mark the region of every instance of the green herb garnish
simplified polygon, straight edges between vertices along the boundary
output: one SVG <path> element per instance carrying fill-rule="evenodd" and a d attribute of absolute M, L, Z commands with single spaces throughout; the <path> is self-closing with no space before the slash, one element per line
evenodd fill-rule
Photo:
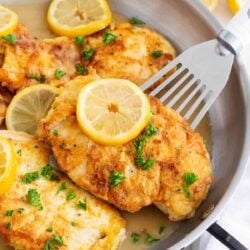
<path fill-rule="evenodd" d="M 3 35 L 1 38 L 6 41 L 10 43 L 11 44 L 15 44 L 17 39 L 16 35 L 12 34 L 6 34 L 8 35 Z"/>
<path fill-rule="evenodd" d="M 18 213 L 21 214 L 23 213 L 25 209 L 23 208 L 18 208 Z"/>
<path fill-rule="evenodd" d="M 139 233 L 133 232 L 131 235 L 132 241 L 135 243 L 139 242 L 141 239 L 141 235 Z"/>
<path fill-rule="evenodd" d="M 7 229 L 10 230 L 12 229 L 12 224 L 13 223 L 9 222 L 7 224 Z"/>
<path fill-rule="evenodd" d="M 91 48 L 88 48 L 84 49 L 81 53 L 81 54 L 84 58 L 86 61 L 90 61 L 92 58 L 94 54 L 94 49 Z"/>
<path fill-rule="evenodd" d="M 109 176 L 109 184 L 114 188 L 118 186 L 125 178 L 125 177 L 124 173 L 120 172 L 111 172 Z"/>
<path fill-rule="evenodd" d="M 147 232 L 146 237 L 146 243 L 151 244 L 153 244 L 159 241 L 161 239 L 154 238 L 149 234 Z"/>
<path fill-rule="evenodd" d="M 194 173 L 190 172 L 188 172 L 183 175 L 185 183 L 185 187 L 182 189 L 176 190 L 179 192 L 186 193 L 187 197 L 187 198 L 191 199 L 192 197 L 191 193 L 189 188 L 190 188 L 191 185 L 195 183 L 198 179 L 198 175 Z"/>
<path fill-rule="evenodd" d="M 53 130 L 53 135 L 57 137 L 59 134 L 57 130 Z"/>
<path fill-rule="evenodd" d="M 76 194 L 73 193 L 73 191 L 69 191 L 67 195 L 66 200 L 68 201 L 72 200 L 76 198 Z"/>
<path fill-rule="evenodd" d="M 53 231 L 52 227 L 50 227 L 46 229 L 46 231 L 52 233 L 50 232 L 54 232 Z"/>
<path fill-rule="evenodd" d="M 71 222 L 71 224 L 73 227 L 77 225 L 75 222 Z"/>
<path fill-rule="evenodd" d="M 79 63 L 77 64 L 76 65 L 76 70 L 79 75 L 84 75 L 88 74 L 88 69 Z"/>
<path fill-rule="evenodd" d="M 26 197 L 29 203 L 33 206 L 39 208 L 37 209 L 41 211 L 42 209 L 43 211 L 43 207 L 41 203 L 40 195 L 36 189 L 29 189 L 27 194 Z"/>
<path fill-rule="evenodd" d="M 28 173 L 27 173 L 23 176 L 22 181 L 23 184 L 30 184 L 35 181 L 41 178 L 40 177 L 40 176 L 38 171 L 34 171 L 36 172 Z"/>
<path fill-rule="evenodd" d="M 5 216 L 11 217 L 13 214 L 14 210 L 8 210 L 7 212 L 6 210 Z"/>
<path fill-rule="evenodd" d="M 80 201 L 77 203 L 77 207 L 81 209 L 86 211 L 87 209 L 87 202 L 85 197 L 84 201 Z"/>
<path fill-rule="evenodd" d="M 75 43 L 78 45 L 84 45 L 86 42 L 86 40 L 84 36 L 76 36 L 75 39 Z"/>
<path fill-rule="evenodd" d="M 133 25 L 146 25 L 144 24 L 146 23 L 141 20 L 135 17 L 133 17 L 129 19 L 129 23 Z"/>
<path fill-rule="evenodd" d="M 152 52 L 152 56 L 155 58 L 160 58 L 162 56 L 163 52 L 164 51 L 159 50 L 155 50 Z"/>
<path fill-rule="evenodd" d="M 44 83 L 46 80 L 46 76 L 42 74 L 43 75 L 39 75 L 31 73 L 30 75 L 29 73 L 27 77 L 31 79 L 33 79 L 39 82 L 40 83 Z"/>
<path fill-rule="evenodd" d="M 59 180 L 59 176 L 52 170 L 54 170 L 53 166 L 49 163 L 45 165 L 42 170 L 41 175 L 46 178 L 46 179 L 51 181 L 55 181 Z"/>
<path fill-rule="evenodd" d="M 165 228 L 165 226 L 161 225 L 159 229 L 158 233 L 161 234 L 164 232 Z"/>
<path fill-rule="evenodd" d="M 18 155 L 21 156 L 22 156 L 22 149 L 19 149 L 17 152 Z"/>
<path fill-rule="evenodd" d="M 66 72 L 62 70 L 58 69 L 57 68 L 54 75 L 57 80 L 61 79 L 62 77 L 66 75 Z"/>
<path fill-rule="evenodd" d="M 116 41 L 117 37 L 117 36 L 112 33 L 111 33 L 110 29 L 106 29 L 102 37 L 103 43 L 105 44 L 109 44 L 115 41 Z"/>
<path fill-rule="evenodd" d="M 64 243 L 61 236 L 55 235 L 53 235 L 51 239 L 47 241 L 46 242 L 44 247 L 43 250 L 58 250 L 60 246 L 63 246 L 64 244 Z"/>
<path fill-rule="evenodd" d="M 66 188 L 66 183 L 61 183 L 58 189 L 57 190 L 56 195 L 60 192 L 64 190 L 66 190 L 67 186 Z"/>

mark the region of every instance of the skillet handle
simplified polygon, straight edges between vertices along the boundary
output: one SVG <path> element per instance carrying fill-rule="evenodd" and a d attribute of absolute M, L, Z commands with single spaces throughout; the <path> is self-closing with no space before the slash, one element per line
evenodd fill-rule
<path fill-rule="evenodd" d="M 213 223 L 207 230 L 207 231 L 223 244 L 231 250 L 248 250 L 248 248 L 247 248 L 243 245 L 236 239 L 220 226 L 216 223 Z"/>

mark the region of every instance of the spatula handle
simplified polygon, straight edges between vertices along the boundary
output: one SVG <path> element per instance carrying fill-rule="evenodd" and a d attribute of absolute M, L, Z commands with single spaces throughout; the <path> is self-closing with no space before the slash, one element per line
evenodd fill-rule
<path fill-rule="evenodd" d="M 239 53 L 241 48 L 246 46 L 246 44 L 250 43 L 250 0 L 247 0 L 243 7 L 240 10 L 233 18 L 226 27 L 219 35 L 219 39 L 220 39 L 226 42 L 230 46 L 231 46 L 235 53 L 235 55 Z"/>

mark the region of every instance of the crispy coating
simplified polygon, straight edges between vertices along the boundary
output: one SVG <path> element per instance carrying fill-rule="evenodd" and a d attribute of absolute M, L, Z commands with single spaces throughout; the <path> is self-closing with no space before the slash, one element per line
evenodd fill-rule
<path fill-rule="evenodd" d="M 28 185 L 21 182 L 24 174 L 37 171 L 41 173 L 43 166 L 47 164 L 51 153 L 44 143 L 42 143 L 32 137 L 25 134 L 6 131 L 1 131 L 0 135 L 10 139 L 16 151 L 22 152 L 18 154 L 19 167 L 16 179 L 10 190 L 5 194 L 0 196 L 0 234 L 8 245 L 20 250 L 35 250 L 44 249 L 46 242 L 56 235 L 61 237 L 65 245 L 59 247 L 62 250 L 80 249 L 85 250 L 117 249 L 121 241 L 125 235 L 125 222 L 113 208 L 74 185 L 67 177 L 57 172 L 54 172 L 61 178 L 56 181 L 50 181 L 42 176 L 37 180 Z M 36 189 L 40 195 L 43 210 L 39 212 L 38 208 L 31 205 L 27 202 L 26 194 L 30 188 Z M 86 198 L 87 210 L 80 209 L 76 204 L 80 201 L 84 202 Z M 76 195 L 75 199 L 69 200 L 65 199 L 70 191 Z M 59 186 L 65 182 L 66 189 L 57 193 Z M 13 210 L 12 216 L 6 216 L 7 210 Z M 12 228 L 8 230 L 7 223 L 12 223 Z M 20 207 L 24 209 L 22 213 L 17 212 Z M 47 231 L 48 228 L 52 228 L 52 232 Z"/>
<path fill-rule="evenodd" d="M 48 115 L 41 123 L 39 128 L 41 137 L 48 139 L 52 147 L 53 152 L 61 169 L 76 183 L 81 187 L 89 191 L 95 195 L 113 204 L 120 209 L 135 212 L 139 210 L 143 207 L 154 203 L 167 214 L 171 220 L 179 220 L 190 217 L 194 214 L 195 210 L 206 197 L 208 190 L 213 178 L 211 171 L 211 163 L 206 148 L 200 135 L 192 131 L 186 121 L 174 111 L 165 107 L 156 99 L 152 97 L 149 98 L 152 110 L 156 113 L 151 117 L 151 121 L 159 131 L 159 133 L 149 138 L 144 147 L 143 153 L 146 158 L 153 157 L 156 161 L 154 165 L 148 170 L 143 170 L 135 164 L 135 147 L 133 142 L 114 147 L 100 145 L 87 138 L 80 129 L 77 122 L 75 113 L 77 96 L 82 86 L 96 78 L 91 76 L 77 78 L 67 84 L 64 91 L 56 99 Z M 190 187 L 192 197 L 190 200 L 185 193 L 181 193 L 176 191 L 185 187 L 183 175 L 187 172 L 194 172 L 199 176 L 199 180 Z M 126 178 L 121 184 L 114 188 L 110 183 L 110 172 L 123 172 Z M 54 136 L 53 130 L 58 130 L 58 136 Z"/>
<path fill-rule="evenodd" d="M 86 43 L 82 46 L 76 45 L 74 39 L 66 37 L 60 37 L 49 39 L 39 40 L 29 35 L 25 27 L 19 25 L 15 33 L 17 36 L 17 40 L 16 44 L 12 45 L 7 42 L 1 41 L 1 50 L 4 55 L 3 65 L 0 69 L 0 82 L 12 91 L 16 91 L 27 86 L 39 83 L 34 79 L 27 77 L 31 74 L 44 75 L 46 83 L 59 87 L 77 76 L 76 64 L 80 63 L 86 67 L 90 73 L 95 72 L 103 78 L 121 78 L 130 80 L 138 84 L 145 82 L 150 77 L 175 57 L 175 51 L 169 42 L 160 35 L 153 31 L 145 27 L 139 28 L 126 23 L 124 24 L 112 24 L 110 28 L 112 33 L 117 36 L 117 40 L 110 44 L 104 44 L 102 39 L 104 31 L 99 32 L 86 38 Z M 87 48 L 94 48 L 94 56 L 87 62 L 80 52 Z M 55 72 L 57 69 L 65 71 L 67 74 L 60 79 L 55 79 Z M 151 53 L 155 50 L 161 50 L 163 54 L 160 58 L 154 58 Z"/>

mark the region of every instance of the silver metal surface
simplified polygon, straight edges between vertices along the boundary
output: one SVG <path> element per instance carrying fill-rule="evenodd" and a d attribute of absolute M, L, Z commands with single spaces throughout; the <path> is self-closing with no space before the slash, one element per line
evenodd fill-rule
<path fill-rule="evenodd" d="M 180 249 L 190 244 L 202 234 L 211 224 L 217 220 L 220 214 L 234 192 L 242 176 L 249 159 L 250 141 L 250 111 L 249 107 L 250 93 L 249 85 L 250 81 L 247 77 L 244 66 L 239 56 L 233 68 L 229 81 L 225 88 L 212 107 L 209 112 L 211 120 L 213 139 L 213 161 L 215 180 L 213 185 L 206 200 L 198 210 L 196 215 L 193 219 L 183 222 L 177 231 L 171 235 L 168 239 L 164 240 L 152 249 L 160 250 L 169 249 Z M 170 39 L 180 52 L 196 44 L 209 40 L 214 39 L 222 28 L 212 15 L 202 6 L 198 0 L 135 0 L 131 1 L 117 0 L 110 0 L 113 10 L 130 17 L 131 16 L 136 16 L 143 20 L 149 25 Z M 215 204 L 215 209 L 205 220 L 201 221 L 200 217 L 203 211 L 212 203 Z"/>

